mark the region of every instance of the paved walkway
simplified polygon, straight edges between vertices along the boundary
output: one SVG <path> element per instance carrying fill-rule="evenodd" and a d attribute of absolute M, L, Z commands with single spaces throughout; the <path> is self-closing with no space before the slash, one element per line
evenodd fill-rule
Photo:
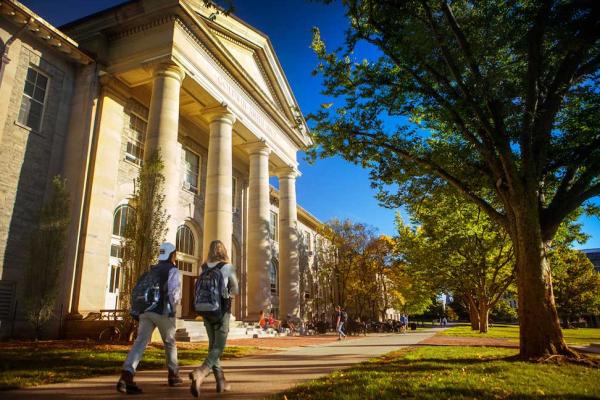
<path fill-rule="evenodd" d="M 436 330 L 411 332 L 405 335 L 395 334 L 371 334 L 364 338 L 336 342 L 314 346 L 290 348 L 280 352 L 223 361 L 223 366 L 226 376 L 232 385 L 233 392 L 217 395 L 213 376 L 209 377 L 202 386 L 202 399 L 259 399 L 284 390 L 301 382 L 314 379 L 327 374 L 335 370 L 347 368 L 354 364 L 389 352 L 399 348 L 419 343 L 435 334 Z M 46 385 L 33 388 L 1 393 L 2 400 L 23 399 L 123 399 L 127 397 L 114 391 L 118 376 L 104 376 L 60 384 Z M 136 380 L 145 393 L 133 398 L 138 399 L 191 399 L 187 375 L 192 367 L 182 367 L 181 374 L 185 381 L 185 385 L 177 388 L 169 388 L 166 383 L 166 371 L 143 371 L 137 374 Z"/>

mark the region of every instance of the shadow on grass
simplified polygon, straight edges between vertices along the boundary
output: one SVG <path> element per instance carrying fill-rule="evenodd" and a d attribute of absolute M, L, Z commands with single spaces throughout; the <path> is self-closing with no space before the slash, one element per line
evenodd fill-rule
<path fill-rule="evenodd" d="M 508 349 L 485 349 L 474 347 L 433 347 L 423 346 L 409 351 L 402 351 L 389 354 L 379 359 L 359 364 L 352 368 L 294 388 L 283 393 L 289 399 L 315 400 L 319 399 L 346 400 L 376 399 L 380 400 L 407 399 L 513 399 L 533 400 L 538 399 L 598 399 L 599 392 L 596 382 L 600 379 L 600 374 L 585 367 L 577 366 L 560 367 L 519 362 L 514 359 L 514 352 Z M 271 399 L 282 399 L 282 394 Z"/>

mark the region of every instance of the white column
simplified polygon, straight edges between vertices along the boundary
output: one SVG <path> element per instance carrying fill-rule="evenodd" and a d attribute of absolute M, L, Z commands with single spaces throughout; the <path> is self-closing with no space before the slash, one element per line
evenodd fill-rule
<path fill-rule="evenodd" d="M 249 171 L 248 214 L 247 259 L 248 301 L 248 320 L 257 320 L 262 309 L 266 314 L 271 304 L 270 295 L 269 267 L 271 260 L 271 247 L 269 235 L 270 211 L 269 184 L 269 159 L 270 149 L 263 140 L 245 146 L 249 153 L 250 166 Z"/>
<path fill-rule="evenodd" d="M 204 117 L 209 121 L 210 131 L 207 167 L 207 176 L 205 196 L 203 251 L 204 259 L 208 253 L 210 243 L 214 240 L 221 240 L 231 255 L 232 220 L 232 128 L 236 118 L 226 107 L 217 107 L 205 110 Z"/>
<path fill-rule="evenodd" d="M 297 223 L 297 214 L 295 182 L 299 172 L 293 167 L 286 167 L 278 170 L 277 173 L 279 180 L 279 253 L 280 257 L 279 274 L 279 306 L 281 318 L 285 318 L 288 314 L 299 316 L 300 306 L 300 301 L 299 284 L 300 284 Z"/>
<path fill-rule="evenodd" d="M 180 156 L 178 142 L 179 110 L 180 93 L 181 85 L 185 75 L 181 67 L 172 63 L 161 63 L 155 67 L 153 75 L 153 83 L 144 154 L 146 160 L 159 149 L 164 166 L 163 173 L 165 179 L 164 192 L 165 196 L 164 206 L 167 213 L 170 217 L 168 223 L 167 241 L 175 242 L 179 193 L 181 183 L 179 175 L 179 162 Z"/>

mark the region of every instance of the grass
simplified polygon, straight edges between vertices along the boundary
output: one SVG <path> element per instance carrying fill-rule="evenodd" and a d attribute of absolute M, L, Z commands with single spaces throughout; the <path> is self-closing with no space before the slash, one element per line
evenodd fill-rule
<path fill-rule="evenodd" d="M 503 338 L 518 342 L 519 338 L 519 327 L 516 325 L 508 325 L 496 324 L 485 334 L 481 334 L 477 331 L 472 331 L 469 325 L 460 325 L 451 327 L 439 333 L 441 335 L 450 336 L 469 337 L 482 338 L 480 337 L 499 338 Z M 591 343 L 600 343 L 600 328 L 579 328 L 577 329 L 563 329 L 563 334 L 567 343 L 573 345 L 588 345 Z"/>
<path fill-rule="evenodd" d="M 600 369 L 574 365 L 537 364 L 511 360 L 518 352 L 513 349 L 488 347 L 434 346 L 421 346 L 408 351 L 395 352 L 356 366 L 348 370 L 336 372 L 324 378 L 298 386 L 270 398 L 279 400 L 283 398 L 309 400 L 313 399 L 350 400 L 377 399 L 383 400 L 402 399 L 586 399 L 600 398 Z"/>
<path fill-rule="evenodd" d="M 101 375 L 119 373 L 130 346 L 116 345 L 101 345 L 83 342 L 44 342 L 36 343 L 21 342 L 16 344 L 6 343 L 0 347 L 0 390 L 5 390 L 51 383 L 55 383 Z M 178 346 L 178 356 L 180 365 L 186 365 L 199 364 L 208 352 L 205 344 Z M 150 345 L 147 349 L 138 369 L 158 369 L 165 368 L 165 356 L 161 345 Z M 257 351 L 257 347 L 241 346 L 232 346 L 225 349 L 224 358 L 233 358 L 246 356 Z"/>

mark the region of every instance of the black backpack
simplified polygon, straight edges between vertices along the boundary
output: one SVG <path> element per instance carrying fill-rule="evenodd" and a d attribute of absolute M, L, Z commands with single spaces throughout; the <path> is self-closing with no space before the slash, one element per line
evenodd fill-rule
<path fill-rule="evenodd" d="M 152 312 L 163 313 L 159 306 L 164 305 L 164 300 L 166 293 L 167 280 L 159 267 L 153 267 L 141 276 L 138 280 L 132 291 L 131 298 L 131 308 L 130 313 L 134 319 L 139 319 L 139 315 L 145 312 L 154 311 Z"/>
<path fill-rule="evenodd" d="M 210 269 L 205 263 L 202 267 L 202 272 L 196 282 L 195 286 L 194 307 L 200 316 L 209 321 L 217 321 L 221 319 L 225 313 L 229 311 L 229 304 L 228 299 L 223 298 L 224 278 L 221 269 L 226 263 L 222 262 Z"/>
<path fill-rule="evenodd" d="M 347 323 L 348 317 L 348 313 L 347 315 L 346 311 L 342 311 L 341 314 L 340 321 L 345 323 L 346 321 Z"/>

